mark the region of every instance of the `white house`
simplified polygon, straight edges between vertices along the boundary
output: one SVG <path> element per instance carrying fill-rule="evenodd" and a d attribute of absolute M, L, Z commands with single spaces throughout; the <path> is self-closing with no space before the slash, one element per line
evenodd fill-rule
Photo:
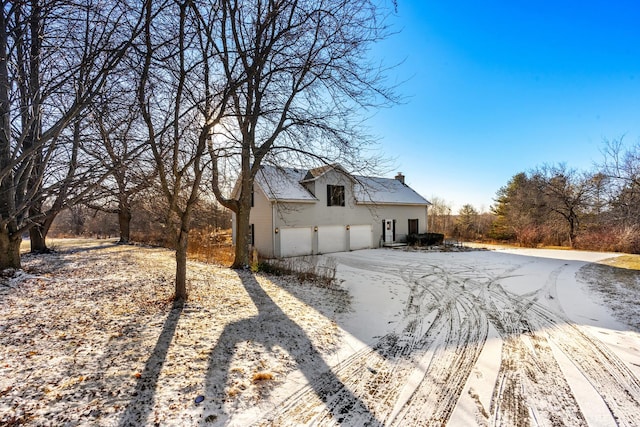
<path fill-rule="evenodd" d="M 377 247 L 405 241 L 408 233 L 423 233 L 427 231 L 427 217 L 429 202 L 404 183 L 404 177 L 400 172 L 395 179 L 367 177 L 351 175 L 338 164 L 308 170 L 262 166 L 255 179 L 250 217 L 251 231 L 251 242 L 261 256 L 269 258 L 328 253 Z M 235 238 L 235 215 L 233 221 L 233 230 Z"/>

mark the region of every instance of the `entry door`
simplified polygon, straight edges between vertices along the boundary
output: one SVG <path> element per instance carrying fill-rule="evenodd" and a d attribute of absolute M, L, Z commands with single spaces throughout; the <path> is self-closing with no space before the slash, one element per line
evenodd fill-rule
<path fill-rule="evenodd" d="M 387 243 L 393 243 L 393 220 L 391 219 L 385 219 L 384 222 L 384 242 Z"/>
<path fill-rule="evenodd" d="M 409 219 L 408 222 L 408 234 L 417 234 L 419 229 L 418 224 L 418 219 Z"/>

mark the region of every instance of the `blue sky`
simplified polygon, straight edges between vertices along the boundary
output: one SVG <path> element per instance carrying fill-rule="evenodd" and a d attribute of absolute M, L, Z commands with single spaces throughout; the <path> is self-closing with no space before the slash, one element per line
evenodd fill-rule
<path fill-rule="evenodd" d="M 624 136 L 627 142 L 634 143 L 640 139 L 640 2 L 604 1 L 456 1 L 398 0 L 398 12 L 388 21 L 398 33 L 376 46 L 372 54 L 388 64 L 404 61 L 388 73 L 389 83 L 402 82 L 397 93 L 407 98 L 403 104 L 378 111 L 371 121 L 372 131 L 380 137 L 382 151 L 393 159 L 394 171 L 402 171 L 410 185 L 427 198 L 437 196 L 450 203 L 456 211 L 467 202 L 479 209 L 488 210 L 498 189 L 506 184 L 513 175 L 546 164 L 566 163 L 570 167 L 586 170 L 601 159 L 602 140 Z"/>

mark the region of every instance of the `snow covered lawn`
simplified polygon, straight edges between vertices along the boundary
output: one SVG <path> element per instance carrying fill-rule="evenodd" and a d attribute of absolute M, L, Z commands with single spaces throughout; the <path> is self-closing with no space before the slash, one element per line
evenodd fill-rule
<path fill-rule="evenodd" d="M 171 251 L 86 240 L 61 240 L 55 254 L 24 258 L 25 270 L 0 282 L 0 424 L 57 425 L 360 425 L 640 425 L 640 321 L 637 302 L 640 282 L 636 275 L 618 284 L 619 270 L 592 263 L 613 255 L 581 252 L 510 249 L 450 253 L 395 250 L 367 250 L 324 256 L 338 262 L 338 284 L 328 288 L 286 277 L 255 275 L 194 262 L 189 264 L 190 300 L 181 308 L 171 304 L 174 259 Z"/>

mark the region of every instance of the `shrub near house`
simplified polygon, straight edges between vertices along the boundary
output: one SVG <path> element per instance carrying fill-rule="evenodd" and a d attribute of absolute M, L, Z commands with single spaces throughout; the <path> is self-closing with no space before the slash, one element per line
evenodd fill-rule
<path fill-rule="evenodd" d="M 443 243 L 444 239 L 444 234 L 438 233 L 422 233 L 420 234 L 414 233 L 407 235 L 407 244 L 414 246 L 426 246 L 439 245 Z"/>

